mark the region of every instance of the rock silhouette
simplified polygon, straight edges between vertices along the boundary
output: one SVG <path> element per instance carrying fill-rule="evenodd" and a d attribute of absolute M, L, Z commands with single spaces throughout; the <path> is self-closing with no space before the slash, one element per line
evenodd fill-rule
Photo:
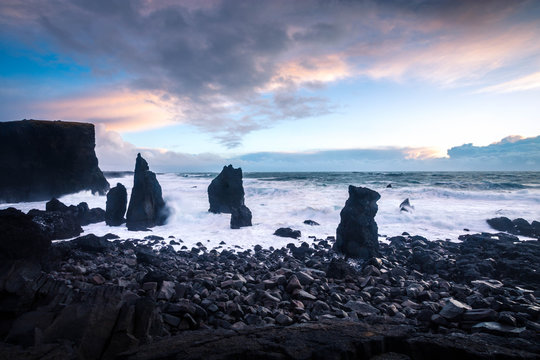
<path fill-rule="evenodd" d="M 378 228 L 374 218 L 378 210 L 377 202 L 380 198 L 380 194 L 370 189 L 361 187 L 356 187 L 350 184 L 349 189 L 349 197 L 344 206 L 340 214 L 341 220 L 336 232 L 336 242 L 334 246 L 335 250 L 351 257 L 366 259 L 377 255 L 379 246 L 378 241 Z"/>
<path fill-rule="evenodd" d="M 127 191 L 125 187 L 121 184 L 117 182 L 117 185 L 108 192 L 107 196 L 105 218 L 106 224 L 112 226 L 118 226 L 125 222 L 124 216 L 126 212 L 127 204 Z"/>
<path fill-rule="evenodd" d="M 250 210 L 247 206 L 243 205 L 238 208 L 232 208 L 230 224 L 231 229 L 238 229 L 241 227 L 252 226 L 252 214 Z"/>
<path fill-rule="evenodd" d="M 83 123 L 56 121 L 28 120 L 21 121 L 0 122 L 0 178 L 0 201 L 11 202 L 47 200 L 64 194 L 73 193 L 83 190 L 89 190 L 103 194 L 109 189 L 109 185 L 98 166 L 98 160 L 94 151 L 95 143 L 94 125 Z"/>
<path fill-rule="evenodd" d="M 244 192 L 242 178 L 242 168 L 235 169 L 230 165 L 224 167 L 221 173 L 214 179 L 208 187 L 208 195 L 210 206 L 209 211 L 213 213 L 231 213 L 233 208 L 240 208 L 244 203 Z"/>
<path fill-rule="evenodd" d="M 168 210 L 162 196 L 162 190 L 160 185 L 156 178 L 156 174 L 149 170 L 148 163 L 143 159 L 139 153 L 137 156 L 134 177 L 134 184 L 130 199 L 126 220 L 127 226 L 129 230 L 145 230 L 150 227 L 164 224 L 168 215 Z"/>

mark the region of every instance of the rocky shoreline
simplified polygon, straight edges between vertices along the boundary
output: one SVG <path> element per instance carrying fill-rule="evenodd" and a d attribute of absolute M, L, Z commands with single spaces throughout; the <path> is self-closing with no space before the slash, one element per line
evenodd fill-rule
<path fill-rule="evenodd" d="M 87 235 L 71 241 L 53 243 L 46 257 L 5 261 L 0 272 L 2 357 L 27 359 L 100 358 L 149 359 L 168 358 L 210 359 L 250 358 L 285 359 L 350 358 L 426 359 L 431 358 L 499 358 L 532 359 L 540 356 L 540 273 L 540 242 L 520 241 L 510 234 L 484 234 L 462 235 L 461 242 L 435 241 L 408 235 L 389 238 L 379 244 L 379 256 L 364 260 L 345 260 L 332 249 L 334 238 L 314 239 L 312 243 L 278 249 L 239 249 L 235 251 L 207 248 L 200 242 L 197 247 L 177 251 L 170 245 L 182 245 L 181 239 L 150 236 L 140 240 Z"/>

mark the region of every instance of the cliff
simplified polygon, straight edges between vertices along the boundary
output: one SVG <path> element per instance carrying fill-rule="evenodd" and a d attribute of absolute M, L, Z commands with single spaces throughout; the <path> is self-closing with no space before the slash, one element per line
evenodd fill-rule
<path fill-rule="evenodd" d="M 109 185 L 98 165 L 98 160 L 95 153 L 95 133 L 93 124 L 60 121 L 22 120 L 23 121 L 0 122 L 0 202 L 13 202 L 46 200 L 66 194 L 86 190 L 103 194 L 109 189 Z"/>

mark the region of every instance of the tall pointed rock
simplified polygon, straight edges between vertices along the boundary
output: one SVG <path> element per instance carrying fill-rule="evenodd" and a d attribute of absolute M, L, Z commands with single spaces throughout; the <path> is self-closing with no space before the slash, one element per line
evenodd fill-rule
<path fill-rule="evenodd" d="M 162 197 L 162 190 L 154 172 L 150 171 L 148 164 L 145 159 L 143 159 L 139 153 L 137 156 L 134 177 L 134 184 L 130 199 L 126 220 L 127 226 L 129 230 L 145 230 L 146 228 L 165 224 L 169 212 Z"/>

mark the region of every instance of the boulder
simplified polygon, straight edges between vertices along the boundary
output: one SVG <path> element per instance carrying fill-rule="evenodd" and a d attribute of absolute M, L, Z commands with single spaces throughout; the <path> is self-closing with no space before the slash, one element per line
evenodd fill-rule
<path fill-rule="evenodd" d="M 126 212 L 127 204 L 127 191 L 125 187 L 121 184 L 117 183 L 118 184 L 107 193 L 107 197 L 105 215 L 105 220 L 107 225 L 112 226 L 118 226 L 125 222 L 124 216 Z"/>
<path fill-rule="evenodd" d="M 512 221 L 515 230 L 515 234 L 520 235 L 527 236 L 531 237 L 535 235 L 535 232 L 533 228 L 530 223 L 526 220 L 522 218 L 517 218 Z"/>
<path fill-rule="evenodd" d="M 49 238 L 54 240 L 71 238 L 80 235 L 83 231 L 77 218 L 72 212 L 48 211 L 44 211 L 33 209 L 28 212 L 28 214 L 35 223 L 46 233 Z"/>
<path fill-rule="evenodd" d="M 86 190 L 103 194 L 108 190 L 109 185 L 98 166 L 98 160 L 94 151 L 95 143 L 95 136 L 94 125 L 83 123 L 55 121 L 29 120 L 22 121 L 0 122 L 0 190 L 0 201 L 9 202 L 32 201 L 46 200 L 66 194 Z"/>
<path fill-rule="evenodd" d="M 51 244 L 50 237 L 39 225 L 32 221 L 32 217 L 20 211 L 13 208 L 9 208 L 4 210 L 0 210 L 0 259 L 7 260 L 16 260 L 21 259 L 36 260 L 44 256 L 47 252 Z"/>
<path fill-rule="evenodd" d="M 162 190 L 154 172 L 150 171 L 148 164 L 145 159 L 143 159 L 139 153 L 137 156 L 134 177 L 134 184 L 131 195 L 126 220 L 127 226 L 129 230 L 145 230 L 146 228 L 164 224 L 168 216 L 168 210 L 162 196 Z"/>
<path fill-rule="evenodd" d="M 100 208 L 92 208 L 91 210 L 86 202 L 81 202 L 76 206 L 72 206 L 74 205 L 69 206 L 68 211 L 74 214 L 78 221 L 81 226 L 85 226 L 90 224 L 102 222 L 105 220 L 105 211 Z"/>
<path fill-rule="evenodd" d="M 459 301 L 454 299 L 450 298 L 440 312 L 439 315 L 450 321 L 454 321 L 459 319 L 465 312 L 471 310 L 470 306 Z"/>
<path fill-rule="evenodd" d="M 230 165 L 224 167 L 220 174 L 214 179 L 208 187 L 208 195 L 210 206 L 209 211 L 213 213 L 231 213 L 233 208 L 240 208 L 244 203 L 244 192 L 242 178 L 242 168 L 235 169 Z"/>
<path fill-rule="evenodd" d="M 349 276 L 353 277 L 353 278 L 358 276 L 357 271 L 346 261 L 342 259 L 337 258 L 333 258 L 330 263 L 326 272 L 326 276 L 329 278 L 339 279 L 343 279 Z"/>
<path fill-rule="evenodd" d="M 69 207 L 57 199 L 56 198 L 52 198 L 51 200 L 46 203 L 46 211 L 54 211 L 67 212 L 69 208 L 67 208 Z"/>
<path fill-rule="evenodd" d="M 512 232 L 514 228 L 514 225 L 510 219 L 506 217 L 500 217 L 496 218 L 488 219 L 487 222 L 493 229 L 500 231 L 508 232 Z"/>
<path fill-rule="evenodd" d="M 53 199 L 46 203 L 46 211 L 50 212 L 54 211 L 64 213 L 69 213 L 73 215 L 77 220 L 81 226 L 85 226 L 94 223 L 98 223 L 104 221 L 105 211 L 100 208 L 92 208 L 91 210 L 86 202 L 80 202 L 77 206 L 73 205 L 68 206 L 64 204 L 54 197 Z"/>
<path fill-rule="evenodd" d="M 314 226 L 319 226 L 320 224 L 313 220 L 307 219 L 309 220 L 305 220 L 303 223 L 307 225 Z"/>
<path fill-rule="evenodd" d="M 378 228 L 374 218 L 378 210 L 377 202 L 380 198 L 380 194 L 367 188 L 357 187 L 349 185 L 349 197 L 344 206 L 340 214 L 341 220 L 336 232 L 336 243 L 333 245 L 335 250 L 351 257 L 367 259 L 378 255 L 379 244 L 378 243 Z"/>
<path fill-rule="evenodd" d="M 252 226 L 252 214 L 249 208 L 242 204 L 239 208 L 235 207 L 231 209 L 231 216 L 230 225 L 231 229 L 238 229 L 241 227 Z"/>
<path fill-rule="evenodd" d="M 400 210 L 401 211 L 408 212 L 412 212 L 414 208 L 410 203 L 410 202 L 409 198 L 406 198 L 405 200 L 401 202 L 399 206 Z"/>
<path fill-rule="evenodd" d="M 281 237 L 298 238 L 302 237 L 301 236 L 301 231 L 297 230 L 294 230 L 288 227 L 286 228 L 280 228 L 275 231 L 273 235 Z"/>

